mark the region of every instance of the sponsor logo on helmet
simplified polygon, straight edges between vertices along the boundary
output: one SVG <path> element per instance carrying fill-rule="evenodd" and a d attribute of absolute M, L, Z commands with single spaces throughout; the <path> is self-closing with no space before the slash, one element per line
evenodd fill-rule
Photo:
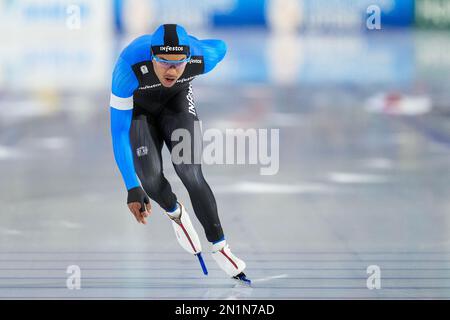
<path fill-rule="evenodd" d="M 160 46 L 160 51 L 167 52 L 171 52 L 173 51 L 178 52 L 183 51 L 184 48 L 181 46 L 173 46 L 175 47 L 169 46 Z"/>
<path fill-rule="evenodd" d="M 189 62 L 190 64 L 193 63 L 199 64 L 203 62 L 202 61 L 201 59 L 191 59 Z"/>

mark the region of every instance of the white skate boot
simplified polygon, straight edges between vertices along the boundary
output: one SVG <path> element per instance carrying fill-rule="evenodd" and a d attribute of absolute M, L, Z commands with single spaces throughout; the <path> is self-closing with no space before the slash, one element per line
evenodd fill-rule
<path fill-rule="evenodd" d="M 167 216 L 171 219 L 172 225 L 177 239 L 182 248 L 188 252 L 197 256 L 201 265 L 204 274 L 207 275 L 208 273 L 206 266 L 201 255 L 201 244 L 198 235 L 193 226 L 189 216 L 185 208 L 181 203 L 177 202 L 178 207 L 175 211 L 171 212 L 166 212 Z"/>
<path fill-rule="evenodd" d="M 229 246 L 224 239 L 221 241 L 212 245 L 212 256 L 222 270 L 228 275 L 241 283 L 250 286 L 251 282 L 242 271 L 247 267 L 244 261 L 236 257 L 230 250 Z"/>

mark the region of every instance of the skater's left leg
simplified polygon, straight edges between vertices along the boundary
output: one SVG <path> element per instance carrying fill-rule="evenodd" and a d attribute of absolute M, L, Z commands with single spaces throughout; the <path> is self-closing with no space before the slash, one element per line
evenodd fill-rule
<path fill-rule="evenodd" d="M 182 92 L 176 96 L 172 100 L 168 106 L 162 113 L 159 123 L 165 142 L 169 149 L 173 157 L 178 155 L 172 153 L 179 143 L 183 143 L 183 139 L 172 141 L 172 133 L 177 129 L 182 129 L 189 133 L 190 145 L 189 156 L 183 155 L 184 162 L 172 161 L 177 174 L 181 179 L 189 194 L 195 214 L 203 227 L 208 241 L 212 243 L 212 256 L 222 270 L 224 270 L 229 276 L 234 277 L 239 280 L 245 279 L 243 272 L 246 266 L 244 262 L 231 253 L 229 246 L 226 242 L 218 214 L 217 209 L 216 201 L 212 191 L 205 179 L 203 175 L 201 166 L 202 152 L 202 137 L 201 130 L 196 111 L 191 106 L 192 96 L 188 100 L 189 92 Z"/>
<path fill-rule="evenodd" d="M 204 229 L 207 238 L 209 242 L 216 242 L 222 240 L 224 237 L 223 230 L 219 218 L 215 198 L 209 186 L 203 176 L 200 165 L 187 165 L 179 164 L 174 166 L 177 173 L 187 190 L 196 216 L 202 225 Z"/>
<path fill-rule="evenodd" d="M 168 103 L 167 108 L 163 110 L 159 120 L 160 129 L 163 134 L 164 140 L 168 148 L 172 155 L 172 160 L 179 155 L 177 146 L 180 142 L 184 146 L 189 145 L 189 150 L 182 150 L 182 162 L 177 161 L 173 161 L 174 169 L 187 190 L 196 216 L 202 225 L 209 242 L 216 242 L 222 240 L 224 236 L 217 210 L 216 200 L 210 187 L 204 178 L 200 162 L 202 158 L 202 138 L 200 124 L 195 110 L 190 106 L 188 98 L 189 91 L 187 90 L 179 93 Z M 182 138 L 178 141 L 172 141 L 172 133 L 178 129 L 188 134 L 191 142 L 188 145 Z M 176 152 L 171 153 L 175 148 Z"/>

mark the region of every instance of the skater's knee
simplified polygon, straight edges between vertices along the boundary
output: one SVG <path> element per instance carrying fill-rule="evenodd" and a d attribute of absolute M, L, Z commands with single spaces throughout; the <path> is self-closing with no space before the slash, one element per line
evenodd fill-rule
<path fill-rule="evenodd" d="M 145 179 L 142 183 L 144 189 L 149 196 L 151 198 L 155 200 L 158 196 L 163 191 L 164 187 L 164 179 L 162 175 L 157 175 L 159 176 L 150 177 Z"/>
<path fill-rule="evenodd" d="M 200 166 L 198 165 L 183 164 L 175 166 L 176 173 L 182 181 L 185 186 L 189 189 L 197 190 L 201 190 L 205 185 L 205 181 Z"/>
<path fill-rule="evenodd" d="M 150 199 L 156 202 L 165 210 L 171 210 L 175 205 L 177 200 L 175 195 L 172 191 L 170 185 L 164 176 L 162 175 L 157 175 L 141 180 L 142 185 L 145 191 L 149 195 Z"/>

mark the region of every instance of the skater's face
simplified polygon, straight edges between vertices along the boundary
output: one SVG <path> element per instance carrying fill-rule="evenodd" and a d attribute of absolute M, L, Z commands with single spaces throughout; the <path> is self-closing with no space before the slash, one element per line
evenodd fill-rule
<path fill-rule="evenodd" d="M 183 73 L 187 64 L 187 56 L 184 54 L 160 54 L 156 55 L 152 61 L 155 73 L 161 83 L 165 87 L 172 87 L 180 77 Z"/>

